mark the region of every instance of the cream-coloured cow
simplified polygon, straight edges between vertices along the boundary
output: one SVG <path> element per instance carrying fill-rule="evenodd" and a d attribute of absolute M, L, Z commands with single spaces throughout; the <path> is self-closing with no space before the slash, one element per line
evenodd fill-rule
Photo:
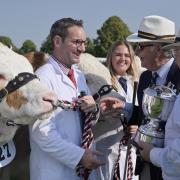
<path fill-rule="evenodd" d="M 47 118 L 51 113 L 53 109 L 53 104 L 56 104 L 57 98 L 55 94 L 47 89 L 45 85 L 41 84 L 38 78 L 33 75 L 33 68 L 25 57 L 18 54 L 12 51 L 12 50 L 0 43 L 0 144 L 7 142 L 13 138 L 17 129 L 19 124 L 23 124 L 25 125 L 33 123 L 37 118 L 42 119 Z M 23 78 L 29 81 L 12 92 L 6 95 L 6 88 L 11 90 L 11 86 L 16 86 L 16 84 L 23 82 Z M 15 78 L 17 79 L 9 84 L 8 83 Z M 25 73 L 26 74 L 18 75 L 21 73 Z"/>

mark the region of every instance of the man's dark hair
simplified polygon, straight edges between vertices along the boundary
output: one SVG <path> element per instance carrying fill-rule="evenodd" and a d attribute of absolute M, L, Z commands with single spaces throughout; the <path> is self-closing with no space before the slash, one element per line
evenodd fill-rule
<path fill-rule="evenodd" d="M 56 21 L 52 26 L 50 32 L 51 41 L 53 40 L 54 36 L 58 35 L 62 38 L 63 42 L 64 40 L 68 34 L 68 28 L 72 27 L 73 26 L 78 26 L 83 27 L 83 21 L 81 20 L 75 20 L 71 18 L 63 18 L 61 19 Z"/>

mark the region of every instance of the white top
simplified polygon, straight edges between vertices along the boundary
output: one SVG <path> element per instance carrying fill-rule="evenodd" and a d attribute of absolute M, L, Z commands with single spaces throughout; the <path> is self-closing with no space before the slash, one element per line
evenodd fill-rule
<path fill-rule="evenodd" d="M 167 121 L 165 131 L 165 147 L 163 148 L 153 148 L 150 153 L 150 158 L 153 164 L 154 164 L 157 166 L 161 167 L 163 175 L 164 180 L 179 180 L 180 178 L 180 108 L 179 110 L 180 104 L 180 95 L 178 95 L 175 104 L 171 113 Z"/>
<path fill-rule="evenodd" d="M 53 115 L 48 119 L 42 121 L 38 120 L 29 128 L 30 130 L 31 156 L 30 154 L 30 172 L 31 180 L 78 180 L 80 179 L 76 174 L 75 170 L 76 166 L 79 162 L 83 155 L 84 151 L 80 146 L 81 142 L 81 132 L 80 119 L 79 112 L 71 110 L 66 111 L 61 109 L 62 108 L 57 108 Z M 36 73 L 41 79 L 41 80 L 47 84 L 50 89 L 55 91 L 59 99 L 66 100 L 71 102 L 73 99 L 78 97 L 80 91 L 85 91 L 88 95 L 89 93 L 84 75 L 78 70 L 74 68 L 74 73 L 77 84 L 77 90 L 71 81 L 62 71 L 56 62 L 50 57 L 48 63 L 39 68 Z"/>

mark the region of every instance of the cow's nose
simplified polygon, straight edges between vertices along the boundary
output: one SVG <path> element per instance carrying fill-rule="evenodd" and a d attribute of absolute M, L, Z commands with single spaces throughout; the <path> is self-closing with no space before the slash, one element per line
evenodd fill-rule
<path fill-rule="evenodd" d="M 47 101 L 51 103 L 52 105 L 57 103 L 58 99 L 57 95 L 53 92 L 49 92 L 47 93 L 42 97 L 43 101 Z"/>

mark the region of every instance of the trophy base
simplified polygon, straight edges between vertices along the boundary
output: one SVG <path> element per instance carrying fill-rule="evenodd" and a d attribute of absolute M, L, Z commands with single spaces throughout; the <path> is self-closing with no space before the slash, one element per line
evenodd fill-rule
<path fill-rule="evenodd" d="M 140 126 L 138 130 L 134 139 L 136 142 L 140 141 L 152 144 L 157 147 L 163 147 L 164 145 L 164 133 L 162 132 L 149 132 L 149 130 L 145 129 L 144 130 L 144 126 Z"/>

